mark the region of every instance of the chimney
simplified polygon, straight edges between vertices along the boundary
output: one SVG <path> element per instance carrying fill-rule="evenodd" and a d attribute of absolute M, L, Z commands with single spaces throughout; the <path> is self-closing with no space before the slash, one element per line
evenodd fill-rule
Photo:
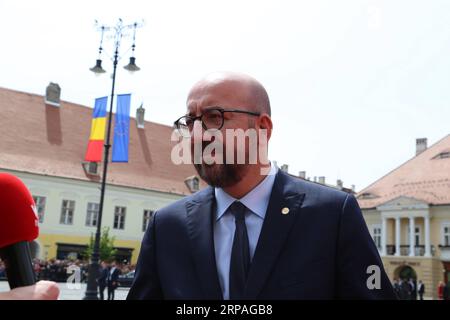
<path fill-rule="evenodd" d="M 343 186 L 343 181 L 339 179 L 338 179 L 336 183 L 337 187 L 341 188 L 342 190 Z"/>
<path fill-rule="evenodd" d="M 325 184 L 325 177 L 323 176 L 319 176 L 318 180 L 319 178 L 319 183 L 321 184 Z"/>
<path fill-rule="evenodd" d="M 60 106 L 60 100 L 61 90 L 60 86 L 56 83 L 54 83 L 50 82 L 46 89 L 45 102 L 46 104 L 58 107 Z"/>
<path fill-rule="evenodd" d="M 137 128 L 142 129 L 144 129 L 144 121 L 145 109 L 143 108 L 143 104 L 141 104 L 141 106 L 137 109 L 136 114 L 136 118 Z"/>
<path fill-rule="evenodd" d="M 300 171 L 299 173 L 299 177 L 305 179 L 306 177 L 306 171 Z"/>
<path fill-rule="evenodd" d="M 427 138 L 417 138 L 416 141 L 416 156 L 418 155 L 427 149 Z"/>
<path fill-rule="evenodd" d="M 356 188 L 356 187 L 353 183 L 351 186 L 352 191 L 355 192 Z"/>
<path fill-rule="evenodd" d="M 283 164 L 280 169 L 285 172 L 288 173 L 288 165 L 287 164 Z"/>
<path fill-rule="evenodd" d="M 317 176 L 314 176 L 313 181 L 316 182 L 317 182 Z"/>

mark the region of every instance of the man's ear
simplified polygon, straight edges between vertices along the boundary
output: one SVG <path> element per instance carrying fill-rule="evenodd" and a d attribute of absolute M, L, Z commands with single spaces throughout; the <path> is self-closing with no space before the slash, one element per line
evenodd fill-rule
<path fill-rule="evenodd" d="M 271 136 L 273 125 L 271 119 L 269 115 L 264 113 L 260 117 L 259 124 L 259 128 L 261 129 L 265 129 L 267 133 L 267 140 L 268 142 Z"/>

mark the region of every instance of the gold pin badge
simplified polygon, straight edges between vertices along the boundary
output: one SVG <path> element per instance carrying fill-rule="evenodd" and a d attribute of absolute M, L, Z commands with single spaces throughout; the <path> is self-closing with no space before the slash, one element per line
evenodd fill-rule
<path fill-rule="evenodd" d="M 290 208 L 284 207 L 281 211 L 281 213 L 285 215 L 288 214 L 290 210 L 288 209 Z"/>

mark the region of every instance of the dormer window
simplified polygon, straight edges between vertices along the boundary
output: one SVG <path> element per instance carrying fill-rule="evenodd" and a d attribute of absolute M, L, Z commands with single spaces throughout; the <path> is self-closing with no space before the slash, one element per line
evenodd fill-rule
<path fill-rule="evenodd" d="M 191 193 L 194 193 L 198 191 L 199 189 L 199 179 L 197 176 L 193 176 L 191 177 L 187 177 L 189 178 L 185 179 L 185 182 Z"/>
<path fill-rule="evenodd" d="M 99 175 L 98 170 L 99 164 L 96 162 L 83 162 L 82 164 L 84 169 L 87 174 L 92 175 Z"/>
<path fill-rule="evenodd" d="M 450 158 L 450 150 L 446 150 L 438 154 L 434 157 L 432 158 L 435 159 L 443 159 Z"/>
<path fill-rule="evenodd" d="M 361 194 L 357 197 L 357 199 L 362 200 L 373 199 L 378 198 L 378 196 L 372 193 L 368 192 L 365 192 Z"/>

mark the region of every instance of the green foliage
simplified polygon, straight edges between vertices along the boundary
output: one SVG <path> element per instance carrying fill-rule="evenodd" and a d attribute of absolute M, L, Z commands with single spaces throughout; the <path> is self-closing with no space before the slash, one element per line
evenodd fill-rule
<path fill-rule="evenodd" d="M 109 227 L 104 227 L 101 234 L 100 241 L 100 249 L 99 247 L 100 255 L 100 260 L 109 262 L 113 260 L 117 250 L 114 249 L 114 245 L 115 237 L 109 235 Z M 94 247 L 95 237 L 92 233 L 90 239 L 87 249 L 83 253 L 84 258 L 90 260 L 93 252 Z"/>

